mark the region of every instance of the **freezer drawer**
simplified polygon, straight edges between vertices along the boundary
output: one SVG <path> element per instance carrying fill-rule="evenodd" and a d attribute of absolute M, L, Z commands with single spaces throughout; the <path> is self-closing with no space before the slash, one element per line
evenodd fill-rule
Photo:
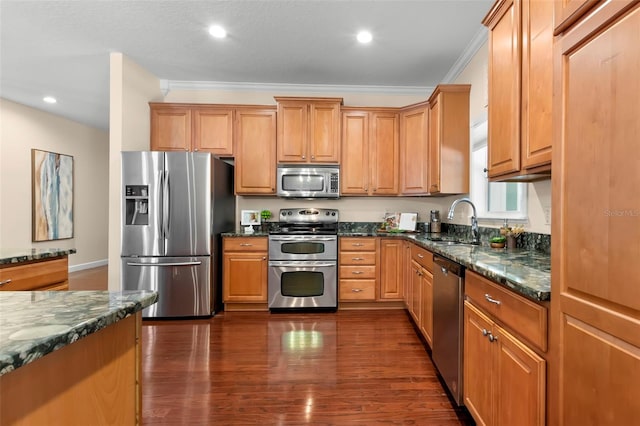
<path fill-rule="evenodd" d="M 122 257 L 121 280 L 123 290 L 153 290 L 158 292 L 158 302 L 146 308 L 142 311 L 143 318 L 161 317 L 177 317 L 210 316 L 212 312 L 212 302 L 210 256 L 200 257 L 148 257 L 144 258 L 134 257 Z"/>

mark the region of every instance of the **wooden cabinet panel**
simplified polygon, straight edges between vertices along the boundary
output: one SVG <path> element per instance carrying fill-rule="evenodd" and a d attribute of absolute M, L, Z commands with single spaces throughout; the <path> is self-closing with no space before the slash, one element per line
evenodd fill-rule
<path fill-rule="evenodd" d="M 463 364 L 464 376 L 463 396 L 464 404 L 472 415 L 478 425 L 491 425 L 492 415 L 492 401 L 494 397 L 492 390 L 493 359 L 491 354 L 492 347 L 487 340 L 487 334 L 491 329 L 492 323 L 489 318 L 473 307 L 469 302 L 464 302 L 464 360 Z"/>
<path fill-rule="evenodd" d="M 216 155 L 223 156 L 233 156 L 233 127 L 234 119 L 233 114 L 234 110 L 230 108 L 221 108 L 201 107 L 193 110 L 193 150 L 209 152 Z"/>
<path fill-rule="evenodd" d="M 397 113 L 393 112 L 389 112 L 380 111 L 370 113 L 370 170 L 370 178 L 371 194 L 384 196 L 397 195 L 399 190 L 399 166 L 400 156 L 399 133 L 399 117 Z"/>
<path fill-rule="evenodd" d="M 192 131 L 192 113 L 190 107 L 170 104 L 152 104 L 150 106 L 150 149 L 157 151 L 187 151 L 191 149 Z"/>
<path fill-rule="evenodd" d="M 340 251 L 375 251 L 376 249 L 377 239 L 374 237 L 340 237 Z"/>
<path fill-rule="evenodd" d="M 416 325 L 420 326 L 422 319 L 422 294 L 421 271 L 422 269 L 419 264 L 412 260 L 411 263 L 411 279 L 412 281 L 411 286 L 410 307 L 409 311 Z"/>
<path fill-rule="evenodd" d="M 371 265 L 376 263 L 376 252 L 341 252 L 339 256 L 339 260 L 340 264 L 347 265 Z"/>
<path fill-rule="evenodd" d="M 469 192 L 469 142 L 470 138 L 469 121 L 469 105 L 470 85 L 438 85 L 429 100 L 429 163 L 428 170 L 429 194 L 460 194 Z"/>
<path fill-rule="evenodd" d="M 276 97 L 277 105 L 277 161 L 281 163 L 338 163 L 340 159 L 340 106 L 342 102 L 342 98 L 310 98 Z"/>
<path fill-rule="evenodd" d="M 342 153 L 340 182 L 342 195 L 367 195 L 369 191 L 369 159 L 370 155 L 369 140 L 369 114 L 365 112 L 345 112 L 342 116 Z"/>
<path fill-rule="evenodd" d="M 251 194 L 276 194 L 276 111 L 272 109 L 244 109 L 236 112 L 236 133 L 237 137 L 236 144 L 235 187 L 236 194 L 240 195 Z"/>
<path fill-rule="evenodd" d="M 268 270 L 267 251 L 262 248 L 267 246 L 267 238 L 254 237 L 246 238 L 223 238 L 223 302 L 241 303 L 246 302 L 252 303 L 267 302 L 267 276 Z"/>
<path fill-rule="evenodd" d="M 346 279 L 340 278 L 339 295 L 340 300 L 349 301 L 357 300 L 358 301 L 374 301 L 376 298 L 376 294 L 375 290 L 376 286 L 376 279 Z"/>
<path fill-rule="evenodd" d="M 521 81 L 520 62 L 521 58 L 520 27 L 521 18 L 520 5 L 520 0 L 509 0 L 504 2 L 490 22 L 484 22 L 489 28 L 489 83 L 488 130 L 488 159 L 489 177 L 494 177 L 506 174 L 520 171 L 520 123 Z"/>
<path fill-rule="evenodd" d="M 553 151 L 554 176 L 552 192 L 553 213 L 551 329 L 554 334 L 552 348 L 557 349 L 550 377 L 559 381 L 552 384 L 550 401 L 558 401 L 558 408 L 550 419 L 560 425 L 585 424 L 619 425 L 636 423 L 640 415 L 640 408 L 636 402 L 640 397 L 638 374 L 640 367 L 640 276 L 637 272 L 637 261 L 640 257 L 640 229 L 638 225 L 640 174 L 640 152 L 638 145 L 640 130 L 640 117 L 638 66 L 640 62 L 640 3 L 629 1 L 605 2 L 556 39 L 554 58 L 556 66 L 554 112 L 554 141 L 560 148 Z M 586 234 L 592 229 L 599 230 L 596 239 Z"/>
<path fill-rule="evenodd" d="M 546 361 L 505 330 L 494 323 L 492 319 L 481 312 L 470 302 L 466 301 L 464 307 L 465 328 L 464 335 L 464 403 L 478 424 L 491 425 L 511 424 L 541 426 L 545 425 L 546 375 Z"/>
<path fill-rule="evenodd" d="M 547 323 L 547 312 L 546 308 L 512 292 L 471 271 L 466 271 L 465 280 L 465 294 L 474 304 L 493 316 L 543 352 L 547 350 L 547 336 L 548 332 Z"/>
<path fill-rule="evenodd" d="M 555 35 L 563 31 L 596 5 L 602 1 L 600 0 L 554 0 L 554 21 Z"/>
<path fill-rule="evenodd" d="M 412 244 L 411 249 L 411 258 L 417 263 L 424 268 L 430 272 L 433 272 L 433 254 L 429 251 L 415 244 Z"/>
<path fill-rule="evenodd" d="M 68 256 L 64 257 L 0 268 L 0 282 L 3 283 L 0 287 L 0 291 L 47 290 L 68 290 Z"/>
<path fill-rule="evenodd" d="M 376 265 L 340 265 L 339 272 L 341 277 L 347 278 L 350 277 L 354 279 L 362 279 L 369 278 L 376 279 Z"/>
<path fill-rule="evenodd" d="M 489 77 L 488 158 L 489 178 L 494 181 L 528 181 L 549 178 L 552 148 L 552 123 L 551 114 L 553 94 L 553 71 L 552 62 L 553 40 L 553 3 L 546 1 L 522 0 L 497 1 L 483 22 L 489 29 Z"/>
<path fill-rule="evenodd" d="M 420 270 L 422 298 L 420 330 L 430 347 L 433 348 L 433 277 L 432 273 L 423 268 Z"/>
<path fill-rule="evenodd" d="M 399 300 L 403 298 L 403 287 L 402 283 L 403 275 L 402 270 L 403 264 L 402 259 L 404 252 L 404 242 L 399 239 L 383 239 L 380 240 L 380 292 L 379 290 L 380 299 L 397 299 Z"/>
<path fill-rule="evenodd" d="M 400 167 L 401 185 L 400 192 L 404 195 L 419 195 L 428 193 L 428 104 L 424 103 L 417 106 L 410 107 L 402 112 L 400 118 L 400 135 L 401 145 L 400 156 Z"/>

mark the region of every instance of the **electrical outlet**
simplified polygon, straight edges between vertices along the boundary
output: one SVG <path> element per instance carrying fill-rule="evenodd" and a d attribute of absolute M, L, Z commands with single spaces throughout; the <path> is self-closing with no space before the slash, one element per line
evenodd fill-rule
<path fill-rule="evenodd" d="M 547 225 L 551 225 L 551 208 L 550 206 L 548 207 L 544 207 L 543 209 L 545 221 L 546 226 Z"/>

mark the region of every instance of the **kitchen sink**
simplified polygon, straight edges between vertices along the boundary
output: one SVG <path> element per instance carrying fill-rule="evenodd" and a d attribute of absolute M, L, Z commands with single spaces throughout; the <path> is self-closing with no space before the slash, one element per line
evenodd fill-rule
<path fill-rule="evenodd" d="M 480 245 L 469 241 L 446 240 L 431 240 L 431 243 L 438 245 L 452 246 L 459 245 L 470 245 L 468 246 L 476 245 Z"/>

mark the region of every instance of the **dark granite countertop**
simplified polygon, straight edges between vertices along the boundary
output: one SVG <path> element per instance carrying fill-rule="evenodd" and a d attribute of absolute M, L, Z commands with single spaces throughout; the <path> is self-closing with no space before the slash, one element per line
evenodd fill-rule
<path fill-rule="evenodd" d="M 9 291 L 0 293 L 0 375 L 8 373 L 110 325 L 156 302 L 159 295 L 154 291 L 126 291 L 120 292 L 98 291 Z"/>
<path fill-rule="evenodd" d="M 0 250 L 0 265 L 12 265 L 31 261 L 48 259 L 76 253 L 76 249 L 61 249 L 55 248 L 39 249 L 35 248 L 31 249 L 8 249 L 4 248 Z"/>
<path fill-rule="evenodd" d="M 426 234 L 377 232 L 364 230 L 363 232 L 339 232 L 337 236 L 346 237 L 352 236 L 357 237 L 363 236 L 399 238 L 407 239 L 434 253 L 441 255 L 461 264 L 467 268 L 515 292 L 538 302 L 550 300 L 551 289 L 550 264 L 550 255 L 541 252 L 524 249 L 496 249 L 483 245 L 479 246 L 467 245 L 445 245 L 436 241 L 441 235 Z M 229 237 L 240 236 L 268 236 L 268 233 L 244 234 L 238 232 L 222 234 Z"/>

